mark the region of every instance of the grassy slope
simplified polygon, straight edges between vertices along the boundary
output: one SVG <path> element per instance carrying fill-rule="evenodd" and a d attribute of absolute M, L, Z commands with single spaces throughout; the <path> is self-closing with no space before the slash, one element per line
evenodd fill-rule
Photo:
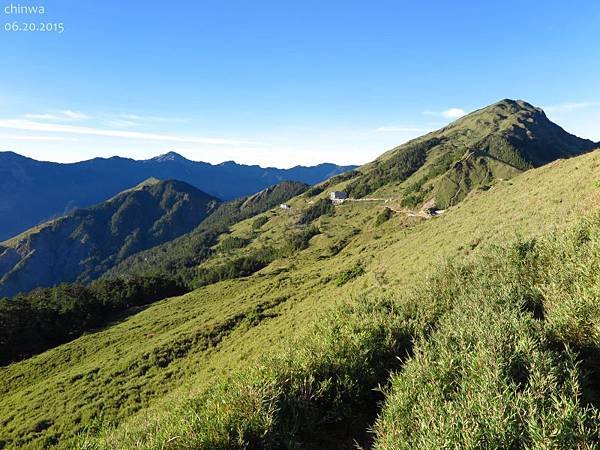
<path fill-rule="evenodd" d="M 351 202 L 338 207 L 335 216 L 320 218 L 322 234 L 313 238 L 308 249 L 290 258 L 279 260 L 247 279 L 227 281 L 200 289 L 183 297 L 160 302 L 112 327 L 81 338 L 28 360 L 0 369 L 0 415 L 3 419 L 0 437 L 10 446 L 27 443 L 33 447 L 71 436 L 103 414 L 103 420 L 117 422 L 130 421 L 117 432 L 126 433 L 153 424 L 152 417 L 163 419 L 171 404 L 203 390 L 232 369 L 243 366 L 269 349 L 281 347 L 293 333 L 300 332 L 325 309 L 346 297 L 370 291 L 397 291 L 401 285 L 413 284 L 421 275 L 449 256 L 469 254 L 488 243 L 514 239 L 518 235 L 536 235 L 556 227 L 563 227 L 600 205 L 600 190 L 596 185 L 599 177 L 600 153 L 597 152 L 527 172 L 508 182 L 499 182 L 490 191 L 473 193 L 461 204 L 440 217 L 427 221 L 397 215 L 377 228 L 372 224 L 382 207 L 376 202 Z M 278 209 L 267 213 L 271 217 L 259 237 L 240 253 L 266 244 L 279 246 L 290 227 L 290 215 L 307 204 L 303 196 L 290 201 L 293 208 L 291 213 Z M 339 273 L 358 264 L 366 268 L 366 274 L 340 287 L 334 282 Z M 252 219 L 234 226 L 233 235 L 248 236 Z M 348 240 L 347 246 L 333 257 L 332 247 Z M 140 409 L 143 413 L 132 417 Z"/>
<path fill-rule="evenodd" d="M 557 159 L 569 157 L 590 151 L 598 145 L 591 141 L 582 139 L 570 134 L 549 120 L 542 111 L 525 102 L 506 99 L 473 112 L 441 129 L 410 141 L 385 153 L 374 161 L 358 169 L 360 173 L 347 187 L 352 198 L 372 194 L 376 196 L 390 196 L 401 198 L 404 205 L 412 207 L 433 200 L 439 209 L 458 204 L 472 189 L 488 185 L 497 179 L 507 179 L 532 167 L 537 167 Z"/>

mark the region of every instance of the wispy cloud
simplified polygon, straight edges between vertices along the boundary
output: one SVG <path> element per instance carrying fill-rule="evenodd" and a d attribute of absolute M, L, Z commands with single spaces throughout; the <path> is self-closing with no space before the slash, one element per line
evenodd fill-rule
<path fill-rule="evenodd" d="M 375 130 L 377 132 L 429 132 L 433 130 L 429 128 L 412 127 L 400 126 L 392 125 L 390 126 L 384 126 L 380 127 Z"/>
<path fill-rule="evenodd" d="M 428 115 L 448 118 L 451 119 L 457 119 L 465 115 L 467 113 L 461 108 L 454 107 L 446 110 L 440 111 L 433 111 L 429 110 L 423 111 L 423 114 Z"/>
<path fill-rule="evenodd" d="M 544 111 L 551 113 L 558 113 L 571 112 L 582 109 L 588 108 L 597 105 L 593 102 L 584 101 L 586 102 L 568 102 L 560 104 L 547 106 L 543 107 Z"/>
<path fill-rule="evenodd" d="M 104 124 L 110 127 L 125 128 L 130 128 L 139 125 L 139 124 L 140 123 L 129 120 L 118 119 L 115 119 L 111 120 L 107 120 Z"/>
<path fill-rule="evenodd" d="M 92 117 L 84 113 L 68 109 L 66 110 L 53 111 L 52 113 L 36 114 L 27 114 L 24 116 L 28 119 L 37 120 L 51 121 L 56 122 L 64 122 L 83 121 L 91 119 Z"/>
<path fill-rule="evenodd" d="M 7 134 L 0 134 L 0 139 L 10 140 L 29 141 L 63 141 L 74 140 L 61 136 L 54 136 L 32 135 L 23 135 L 15 134 L 17 135 Z"/>
<path fill-rule="evenodd" d="M 119 114 L 119 118 L 127 121 L 138 122 L 148 122 L 177 123 L 186 122 L 186 119 L 155 116 L 145 116 L 134 114 Z"/>
<path fill-rule="evenodd" d="M 188 120 L 177 118 L 154 116 L 145 116 L 134 114 L 127 114 L 123 113 L 112 117 L 106 117 L 103 122 L 107 127 L 128 128 L 138 127 L 146 125 L 151 125 L 171 123 L 184 123 Z"/>
<path fill-rule="evenodd" d="M 69 134 L 86 135 L 130 139 L 159 141 L 168 142 L 180 142 L 200 144 L 219 145 L 236 145 L 247 144 L 251 142 L 235 139 L 186 136 L 149 133 L 99 128 L 40 122 L 17 119 L 0 119 L 0 128 L 27 131 L 45 132 Z"/>
<path fill-rule="evenodd" d="M 54 110 L 44 113 L 35 113 L 25 114 L 24 117 L 30 120 L 48 122 L 80 122 L 95 119 L 109 127 L 124 128 L 129 128 L 151 124 L 166 123 L 183 123 L 187 121 L 180 118 L 175 118 L 147 115 L 142 115 L 125 113 L 119 114 L 100 114 L 96 116 L 89 115 L 82 112 L 69 109 Z"/>

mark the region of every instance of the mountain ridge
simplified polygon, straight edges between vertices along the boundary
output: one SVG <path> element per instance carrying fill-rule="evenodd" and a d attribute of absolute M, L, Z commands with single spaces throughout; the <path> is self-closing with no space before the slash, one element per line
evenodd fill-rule
<path fill-rule="evenodd" d="M 337 174 L 354 168 L 356 166 L 339 166 L 327 163 L 310 167 L 300 166 L 288 169 L 266 168 L 237 164 L 220 165 L 191 161 L 171 153 L 155 157 L 164 159 L 135 160 L 121 157 L 99 158 L 68 164 L 39 161 L 11 152 L 0 152 L 0 191 L 4 193 L 0 200 L 0 242 L 29 228 L 77 208 L 87 207 L 105 200 L 153 176 L 160 179 L 175 179 L 183 181 L 221 200 L 229 200 L 252 194 L 284 180 L 290 180 L 315 184 Z"/>
<path fill-rule="evenodd" d="M 504 132 L 519 124 L 522 118 L 526 118 L 525 125 L 535 124 L 531 115 L 542 121 L 552 132 L 558 128 L 562 137 L 581 146 L 579 151 L 562 150 L 560 155 L 566 157 L 591 150 L 595 144 L 591 141 L 581 139 L 569 134 L 549 121 L 540 109 L 526 102 L 505 99 L 473 112 L 441 129 L 415 139 L 385 153 L 375 160 L 355 170 L 335 176 L 309 190 L 303 195 L 308 203 L 315 203 L 326 206 L 329 190 L 347 191 L 351 201 L 362 197 L 366 199 L 385 198 L 390 199 L 389 207 L 398 210 L 412 210 L 416 212 L 425 205 L 426 209 L 441 209 L 456 205 L 470 193 L 479 189 L 487 189 L 495 183 L 512 177 L 535 166 L 526 159 L 525 146 L 521 141 L 516 141 L 514 147 L 507 147 L 507 154 L 500 153 L 495 158 L 496 146 L 493 152 L 484 153 L 487 171 L 481 179 L 476 178 L 478 167 L 470 168 L 471 148 L 489 139 L 501 139 Z M 184 261 L 193 261 L 193 257 L 182 250 L 191 245 L 185 236 L 180 239 L 132 256 L 115 267 L 113 272 L 140 274 L 149 270 L 148 260 L 156 267 L 181 267 Z M 417 152 L 408 153 L 420 163 L 413 172 L 404 178 L 396 165 L 388 166 L 391 176 L 380 169 L 377 164 L 398 163 L 397 154 L 401 157 L 416 148 Z M 378 176 L 382 183 L 371 190 L 361 191 L 365 186 L 369 187 L 378 182 Z M 462 184 L 453 182 L 452 178 L 463 178 Z M 435 144 L 430 151 L 426 146 L 431 142 Z M 552 153 L 547 161 L 553 160 L 557 153 Z M 197 239 L 192 231 L 188 239 Z M 441 159 L 440 165 L 436 159 Z"/>
<path fill-rule="evenodd" d="M 555 160 L 579 155 L 593 150 L 598 147 L 598 143 L 572 135 L 548 119 L 543 110 L 521 100 L 503 99 L 493 104 L 472 112 L 442 128 L 419 137 L 386 152 L 374 161 L 357 169 L 358 175 L 347 185 L 348 193 L 358 198 L 373 194 L 383 188 L 383 192 L 392 192 L 402 197 L 402 204 L 406 207 L 418 207 L 429 201 L 442 210 L 457 203 L 473 189 L 484 188 L 497 179 L 506 179 L 531 168 L 540 166 Z"/>
<path fill-rule="evenodd" d="M 374 295 L 390 308 L 375 314 L 367 309 L 364 321 L 356 325 L 355 315 L 325 316 L 332 329 L 321 323 L 318 329 L 330 334 L 314 336 L 317 342 L 332 342 L 331 352 L 314 351 L 291 342 L 311 363 L 293 367 L 272 383 L 287 390 L 288 380 L 316 380 L 316 397 L 301 395 L 294 404 L 304 405 L 308 400 L 312 412 L 320 410 L 323 389 L 327 398 L 357 399 L 354 380 L 373 373 L 365 355 L 375 354 L 374 361 L 381 361 L 379 341 L 387 336 L 378 326 L 377 317 L 397 318 L 396 301 L 420 300 L 404 290 L 435 267 L 442 265 L 446 257 L 460 259 L 479 254 L 486 247 L 513 240 L 516 234 L 528 238 L 575 223 L 583 214 L 600 207 L 600 191 L 597 186 L 599 151 L 525 171 L 509 182 L 499 182 L 486 191 L 477 191 L 446 213 L 430 220 L 395 213 L 382 222 L 377 219 L 387 203 L 349 202 L 337 206 L 331 215 L 320 216 L 311 225 L 320 229 L 304 249 L 277 261 L 253 275 L 207 285 L 188 294 L 163 300 L 107 327 L 23 361 L 9 365 L 0 374 L 0 409 L 7 418 L 7 425 L 0 432 L 8 448 L 47 443 L 62 448 L 87 448 L 78 439 L 101 414 L 108 427 L 99 436 L 98 448 L 152 448 L 172 437 L 181 447 L 214 448 L 211 440 L 204 447 L 195 440 L 213 416 L 232 411 L 228 418 L 252 421 L 254 409 L 243 405 L 270 405 L 283 397 L 261 384 L 244 384 L 220 389 L 230 378 L 235 381 L 267 353 L 284 351 L 295 335 L 307 333 L 307 327 L 337 303 L 347 308 L 354 297 L 358 304 L 368 305 Z M 288 235 L 298 232 L 297 218 L 312 200 L 303 194 L 290 200 L 291 210 L 274 209 L 263 214 L 269 220 L 256 232 L 253 217 L 235 224 L 222 239 L 254 239 L 247 247 L 231 250 L 233 259 L 266 245 L 280 246 Z M 423 284 L 419 292 L 433 297 L 447 294 L 442 285 Z M 385 376 L 363 386 L 370 400 L 387 380 Z M 211 414 L 199 416 L 195 407 L 204 405 L 206 391 L 213 393 Z M 420 324 L 419 302 L 406 315 L 406 325 Z M 315 428 L 297 439 L 331 435 L 331 428 Z M 223 401 L 219 394 L 248 394 L 247 401 Z M 349 441 L 371 425 L 362 422 L 352 426 Z M 399 365 L 407 354 L 391 348 L 392 361 Z M 344 379 L 352 383 L 348 391 L 339 390 L 328 396 Z M 380 403 L 381 397 L 354 410 L 360 411 Z M 96 442 L 94 427 L 84 443 Z M 357 332 L 370 323 L 374 334 Z M 343 368 L 356 361 L 349 376 Z M 263 393 L 269 398 L 254 402 L 255 396 Z M 339 414 L 325 415 L 336 423 Z M 236 448 L 235 442 L 227 441 L 226 447 Z M 392 365 L 394 374 L 403 367 Z M 298 394 L 307 393 L 303 383 Z M 456 378 L 439 377 L 450 382 Z M 415 342 L 404 337 L 401 342 Z M 466 350 L 478 347 L 465 345 Z"/>

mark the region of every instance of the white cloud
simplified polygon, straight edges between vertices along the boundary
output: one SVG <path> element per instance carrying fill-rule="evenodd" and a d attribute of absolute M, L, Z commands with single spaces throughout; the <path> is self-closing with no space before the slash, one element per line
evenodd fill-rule
<path fill-rule="evenodd" d="M 464 110 L 460 108 L 451 108 L 447 110 L 441 112 L 441 115 L 447 118 L 457 119 L 465 115 L 466 114 Z"/>
<path fill-rule="evenodd" d="M 592 102 L 567 102 L 560 104 L 547 106 L 542 108 L 549 113 L 558 113 L 571 112 L 582 109 L 591 107 L 596 104 Z"/>
<path fill-rule="evenodd" d="M 380 127 L 375 130 L 377 132 L 408 132 L 412 133 L 417 132 L 421 132 L 425 133 L 433 130 L 429 128 L 409 127 L 401 126 L 397 126 L 391 125 L 393 126 L 384 126 Z"/>
<path fill-rule="evenodd" d="M 28 135 L 18 135 L 0 134 L 0 139 L 12 140 L 29 141 L 61 141 L 74 140 L 61 136 L 50 136 Z"/>
<path fill-rule="evenodd" d="M 180 118 L 174 118 L 155 116 L 143 116 L 135 114 L 127 114 L 123 113 L 112 117 L 109 116 L 104 119 L 104 124 L 110 127 L 125 128 L 129 128 L 161 123 L 183 123 L 187 121 Z"/>
<path fill-rule="evenodd" d="M 0 128 L 27 131 L 47 132 L 68 134 L 87 135 L 130 139 L 160 141 L 167 142 L 181 142 L 201 144 L 220 145 L 237 145 L 249 143 L 245 141 L 233 139 L 170 135 L 129 131 L 105 129 L 61 124 L 47 123 L 16 119 L 0 119 Z"/>
<path fill-rule="evenodd" d="M 91 117 L 81 112 L 69 110 L 63 110 L 59 112 L 65 117 L 71 120 L 76 121 L 87 120 L 91 119 Z"/>
<path fill-rule="evenodd" d="M 91 119 L 92 117 L 84 113 L 66 109 L 68 110 L 61 110 L 50 113 L 38 114 L 26 114 L 25 117 L 29 119 L 35 120 L 56 121 L 61 122 L 82 121 Z"/>
<path fill-rule="evenodd" d="M 458 108 L 454 107 L 443 111 L 435 111 L 427 110 L 423 111 L 423 114 L 426 115 L 442 117 L 453 119 L 457 119 L 465 115 L 466 113 L 462 108 Z"/>

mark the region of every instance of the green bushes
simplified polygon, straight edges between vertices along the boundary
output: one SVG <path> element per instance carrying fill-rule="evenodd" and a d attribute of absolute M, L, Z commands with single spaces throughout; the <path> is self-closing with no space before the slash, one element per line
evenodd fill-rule
<path fill-rule="evenodd" d="M 372 420 L 381 396 L 378 386 L 387 379 L 390 371 L 398 368 L 403 358 L 410 352 L 412 337 L 416 328 L 415 319 L 409 310 L 397 310 L 394 302 L 366 298 L 343 306 L 329 313 L 286 353 L 265 359 L 262 364 L 221 382 L 201 396 L 186 403 L 169 421 L 157 424 L 149 434 L 146 430 L 117 437 L 118 442 L 112 441 L 110 434 L 101 447 L 111 448 L 117 443 L 120 447 L 155 448 L 157 434 L 166 449 L 209 449 L 352 448 L 352 438 L 364 437 L 365 424 Z"/>
<path fill-rule="evenodd" d="M 221 241 L 219 245 L 219 249 L 224 252 L 228 252 L 234 250 L 243 248 L 250 244 L 251 241 L 252 240 L 236 236 L 228 236 Z"/>
<path fill-rule="evenodd" d="M 445 446 L 468 448 L 581 448 L 598 438 L 594 423 L 597 414 L 581 403 L 582 388 L 575 358 L 568 350 L 555 351 L 545 337 L 542 329 L 532 315 L 520 309 L 522 300 L 517 292 L 505 296 L 502 287 L 495 292 L 488 286 L 467 287 L 456 307 L 443 318 L 436 332 L 416 343 L 415 354 L 393 380 L 383 413 L 375 425 L 378 450 L 405 449 L 437 449 Z M 492 296 L 482 303 L 483 294 Z"/>
<path fill-rule="evenodd" d="M 375 426 L 377 438 L 375 448 L 379 450 L 414 449 L 433 449 L 445 446 L 469 448 L 593 448 L 600 440 L 599 419 L 600 337 L 600 222 L 596 217 L 565 234 L 556 234 L 543 239 L 520 242 L 506 249 L 490 252 L 472 265 L 461 269 L 468 276 L 445 280 L 454 306 L 443 315 L 434 334 L 422 337 L 415 345 L 415 354 L 393 379 L 384 409 Z"/>
<path fill-rule="evenodd" d="M 297 223 L 304 225 L 308 224 L 320 217 L 324 215 L 334 215 L 335 209 L 333 205 L 329 199 L 323 199 L 318 200 L 306 210 L 303 213 L 299 219 Z"/>
<path fill-rule="evenodd" d="M 417 206 L 422 202 L 422 197 L 421 199 L 418 195 L 412 194 L 407 195 L 409 196 L 404 197 L 401 201 L 401 206 L 408 208 L 413 208 Z"/>
<path fill-rule="evenodd" d="M 259 230 L 264 225 L 268 222 L 269 218 L 266 216 L 263 215 L 258 217 L 252 222 L 252 229 L 255 230 Z"/>
<path fill-rule="evenodd" d="M 291 232 L 287 234 L 283 249 L 283 253 L 289 254 L 294 252 L 303 250 L 308 248 L 310 239 L 316 235 L 320 234 L 320 230 L 314 226 L 306 227 L 298 231 Z"/>
<path fill-rule="evenodd" d="M 324 191 L 324 187 L 320 186 L 314 186 L 310 188 L 304 193 L 304 196 L 310 198 L 315 196 L 318 195 Z"/>
<path fill-rule="evenodd" d="M 335 284 L 339 287 L 358 277 L 363 275 L 365 272 L 362 266 L 358 265 L 350 269 L 346 270 L 342 272 L 337 276 L 335 280 Z"/>
<path fill-rule="evenodd" d="M 375 220 L 375 226 L 379 226 L 386 222 L 393 216 L 394 212 L 389 208 L 384 208 L 377 216 Z"/>
<path fill-rule="evenodd" d="M 196 288 L 224 280 L 248 276 L 265 267 L 279 256 L 279 252 L 271 247 L 263 247 L 254 250 L 248 254 L 233 259 L 223 264 L 206 269 L 200 268 L 197 276 L 193 282 L 193 287 Z"/>

